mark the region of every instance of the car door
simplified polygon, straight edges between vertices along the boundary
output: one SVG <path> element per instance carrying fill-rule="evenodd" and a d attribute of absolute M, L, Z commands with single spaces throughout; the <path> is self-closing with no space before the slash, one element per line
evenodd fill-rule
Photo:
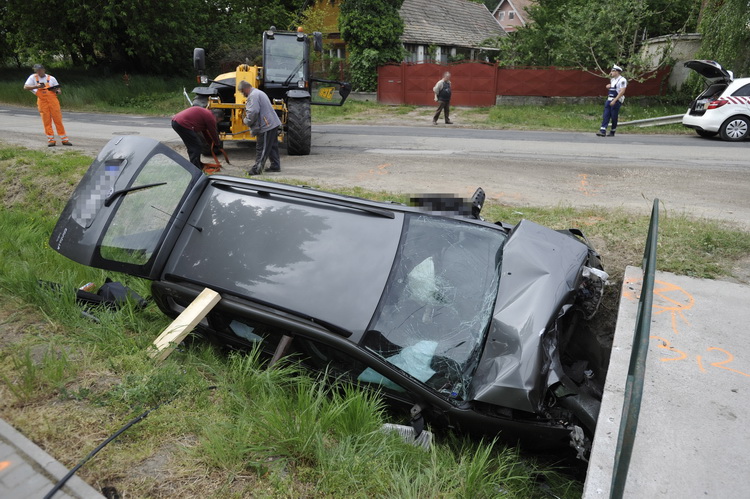
<path fill-rule="evenodd" d="M 49 241 L 51 247 L 63 255 L 79 263 L 108 270 L 123 272 L 146 278 L 155 278 L 167 255 L 160 252 L 166 241 L 174 241 L 186 218 L 182 213 L 182 207 L 189 193 L 203 177 L 200 170 L 166 146 L 154 140 L 141 137 L 124 136 L 112 139 L 100 152 L 73 193 L 57 222 Z"/>
<path fill-rule="evenodd" d="M 750 79 L 743 79 L 749 83 L 747 83 L 739 88 L 733 92 L 728 100 L 732 103 L 738 105 L 738 109 L 740 113 L 750 117 Z"/>

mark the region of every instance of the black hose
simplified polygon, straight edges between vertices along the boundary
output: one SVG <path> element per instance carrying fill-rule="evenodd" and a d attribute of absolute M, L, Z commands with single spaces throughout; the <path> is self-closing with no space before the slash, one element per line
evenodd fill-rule
<path fill-rule="evenodd" d="M 146 418 L 150 413 L 158 408 L 171 402 L 181 394 L 177 394 L 176 396 L 149 409 L 127 423 L 116 432 L 109 437 L 92 451 L 64 476 L 54 486 L 44 497 L 44 499 L 51 499 L 81 467 L 107 445 L 132 426 Z M 217 388 L 216 386 L 210 386 L 205 389 L 210 390 Z"/>

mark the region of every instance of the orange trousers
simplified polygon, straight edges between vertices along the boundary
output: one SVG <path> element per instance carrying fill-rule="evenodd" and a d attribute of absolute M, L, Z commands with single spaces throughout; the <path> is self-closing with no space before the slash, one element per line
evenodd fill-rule
<path fill-rule="evenodd" d="M 52 124 L 54 123 L 55 128 L 63 143 L 69 141 L 62 122 L 62 117 L 60 105 L 57 96 L 54 92 L 40 89 L 37 93 L 37 104 L 43 123 L 45 132 L 49 143 L 55 143 L 55 135 Z"/>

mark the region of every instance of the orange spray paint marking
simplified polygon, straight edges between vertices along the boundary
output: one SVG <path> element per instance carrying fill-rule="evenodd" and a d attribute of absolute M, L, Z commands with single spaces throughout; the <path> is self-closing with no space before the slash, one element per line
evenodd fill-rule
<path fill-rule="evenodd" d="M 718 362 L 714 362 L 710 363 L 711 366 L 726 370 L 732 372 L 742 375 L 746 377 L 750 377 L 750 374 L 725 366 L 730 363 L 734 361 L 734 355 L 729 352 L 728 351 L 718 347 L 710 347 L 706 349 L 709 351 L 717 351 L 722 352 L 726 356 L 724 360 Z"/>
<path fill-rule="evenodd" d="M 2 471 L 7 468 L 12 464 L 10 461 L 0 461 L 0 471 Z"/>
<path fill-rule="evenodd" d="M 578 190 L 584 194 L 582 195 L 589 196 L 595 196 L 595 191 L 589 191 L 590 183 L 588 179 L 588 174 L 580 174 L 577 176 L 581 179 L 580 184 Z"/>
<path fill-rule="evenodd" d="M 696 358 L 697 363 L 700 370 L 703 373 L 707 372 L 702 363 L 702 357 L 699 355 L 697 355 Z"/>
<path fill-rule="evenodd" d="M 671 326 L 674 333 L 679 335 L 678 323 L 677 318 L 679 317 L 686 325 L 690 324 L 683 312 L 695 306 L 695 298 L 689 293 L 677 285 L 657 280 L 655 282 L 653 308 L 654 314 L 657 315 L 667 312 L 671 313 Z M 640 289 L 636 290 L 628 289 L 622 294 L 626 299 L 637 301 L 640 296 Z M 641 281 L 641 279 L 627 279 L 626 284 L 634 284 Z"/>
<path fill-rule="evenodd" d="M 387 168 L 393 165 L 390 163 L 386 163 L 379 165 L 374 168 L 372 168 L 365 173 L 361 173 L 359 176 L 360 180 L 365 178 L 369 176 L 373 176 L 384 175 L 389 173 Z"/>

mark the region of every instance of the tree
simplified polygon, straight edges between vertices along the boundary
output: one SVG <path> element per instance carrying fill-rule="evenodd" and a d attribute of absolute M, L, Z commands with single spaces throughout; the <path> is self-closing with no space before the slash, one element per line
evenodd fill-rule
<path fill-rule="evenodd" d="M 696 21 L 700 0 L 623 0 L 616 2 L 604 2 L 585 0 L 540 0 L 527 9 L 532 22 L 496 42 L 501 49 L 499 57 L 504 64 L 574 66 L 605 73 L 606 67 L 614 63 L 627 66 L 631 75 L 644 72 L 649 69 L 640 56 L 640 45 L 645 38 L 694 29 Z M 661 58 L 663 63 L 667 61 L 668 54 L 664 53 Z"/>
<path fill-rule="evenodd" d="M 750 73 L 750 9 L 750 3 L 746 0 L 706 0 L 701 15 L 699 31 L 702 35 L 702 45 L 697 57 L 718 61 L 726 68 L 731 70 L 737 75 Z"/>
<path fill-rule="evenodd" d="M 390 62 L 400 62 L 403 58 L 403 49 L 400 38 L 404 28 L 399 12 L 403 0 L 345 0 L 340 7 L 339 26 L 342 37 L 346 42 L 349 54 L 352 84 L 355 89 L 367 91 L 375 91 L 377 84 L 377 67 Z"/>
<path fill-rule="evenodd" d="M 273 24 L 283 30 L 291 27 L 304 0 L 163 0 L 156 2 L 137 0 L 124 2 L 119 0 L 46 0 L 42 9 L 37 3 L 24 0 L 6 0 L 0 8 L 0 20 L 13 20 L 12 24 L 4 21 L 0 30 L 0 56 L 15 56 L 27 63 L 62 58 L 74 66 L 93 67 L 107 67 L 115 71 L 144 72 L 159 74 L 189 71 L 192 47 L 203 46 L 209 54 L 228 40 L 246 47 L 260 45 L 260 33 Z M 3 47 L 3 40 L 7 40 L 8 47 Z"/>

